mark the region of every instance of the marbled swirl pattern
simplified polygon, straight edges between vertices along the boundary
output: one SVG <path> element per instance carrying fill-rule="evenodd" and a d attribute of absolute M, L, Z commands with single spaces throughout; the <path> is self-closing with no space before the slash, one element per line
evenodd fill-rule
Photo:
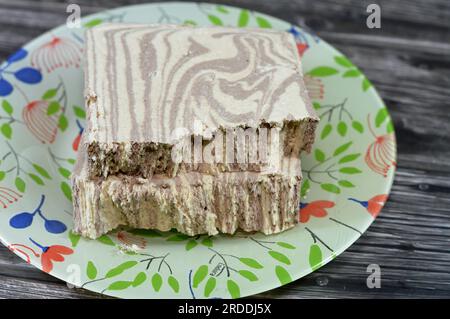
<path fill-rule="evenodd" d="M 88 30 L 86 34 L 86 63 L 85 82 L 89 119 L 87 142 L 111 143 L 116 142 L 144 142 L 171 143 L 174 129 L 185 128 L 192 133 L 194 120 L 199 120 L 206 127 L 213 129 L 246 125 L 256 127 L 262 122 L 281 123 L 286 120 L 299 120 L 315 117 L 303 83 L 301 65 L 292 36 L 285 32 L 255 29 L 242 29 L 218 27 L 200 28 L 160 25 L 116 24 L 106 24 Z"/>

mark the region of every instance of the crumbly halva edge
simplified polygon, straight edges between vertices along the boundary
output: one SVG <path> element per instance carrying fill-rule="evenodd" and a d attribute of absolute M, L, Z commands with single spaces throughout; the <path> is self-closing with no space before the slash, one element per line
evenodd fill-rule
<path fill-rule="evenodd" d="M 156 175 L 151 179 L 124 175 L 110 176 L 106 178 L 90 178 L 86 172 L 85 161 L 88 154 L 81 148 L 72 178 L 72 188 L 74 208 L 74 231 L 86 237 L 96 238 L 121 226 L 145 229 L 154 229 L 165 231 L 172 229 L 191 236 L 201 234 L 215 235 L 219 233 L 232 234 L 239 230 L 247 232 L 261 232 L 268 235 L 281 232 L 294 227 L 298 223 L 299 191 L 301 183 L 301 174 L 286 175 L 249 172 L 225 172 L 214 175 L 192 172 L 180 174 L 173 178 Z"/>
<path fill-rule="evenodd" d="M 167 231 L 173 229 L 190 236 L 202 234 L 215 235 L 219 233 L 233 234 L 239 229 L 246 232 L 261 232 L 267 235 L 278 233 L 293 227 L 298 222 L 299 188 L 301 178 L 271 175 L 248 176 L 255 173 L 227 172 L 214 176 L 193 172 L 170 179 L 151 180 L 129 177 L 121 178 L 114 176 L 108 177 L 106 181 L 93 181 L 75 177 L 73 181 L 74 209 L 74 231 L 86 237 L 96 238 L 120 226 L 126 226 L 134 228 Z"/>
<path fill-rule="evenodd" d="M 275 167 L 279 168 L 275 173 L 281 173 L 285 170 L 281 163 L 274 162 L 241 164 L 235 163 L 203 163 L 199 164 L 183 163 L 174 163 L 172 159 L 172 149 L 174 145 L 166 143 L 146 142 L 122 142 L 102 143 L 94 141 L 89 143 L 85 141 L 88 154 L 88 173 L 90 177 L 106 177 L 110 175 L 124 174 L 149 178 L 154 175 L 163 175 L 169 177 L 173 177 L 179 174 L 190 172 L 198 172 L 212 174 L 227 172 L 237 172 L 242 171 L 263 172 Z M 314 118 L 307 118 L 302 120 L 285 120 L 281 123 L 267 123 L 262 121 L 256 129 L 263 127 L 269 128 L 278 127 L 283 140 L 280 151 L 284 157 L 299 158 L 301 152 L 309 153 L 315 138 L 315 131 L 319 121 Z M 232 129 L 246 129 L 250 127 L 241 124 Z M 228 128 L 220 127 L 213 134 L 220 130 L 224 134 Z M 189 138 L 193 141 L 195 135 L 191 134 Z"/>

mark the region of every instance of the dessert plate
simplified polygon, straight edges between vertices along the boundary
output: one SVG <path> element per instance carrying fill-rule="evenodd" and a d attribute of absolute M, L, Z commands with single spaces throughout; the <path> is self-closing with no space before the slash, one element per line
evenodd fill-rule
<path fill-rule="evenodd" d="M 232 7 L 193 3 L 159 3 L 123 7 L 82 18 L 81 28 L 59 27 L 32 41 L 7 59 L 0 68 L 0 239 L 9 249 L 42 270 L 71 284 L 108 295 L 126 298 L 233 298 L 251 295 L 281 286 L 304 276 L 329 262 L 352 244 L 369 227 L 385 203 L 392 183 L 396 164 L 396 145 L 393 125 L 387 110 L 371 83 L 358 68 L 342 54 L 313 34 L 283 21 L 260 13 Z M 312 153 L 302 157 L 304 180 L 301 189 L 302 201 L 298 227 L 273 236 L 239 233 L 233 236 L 205 236 L 189 237 L 178 233 L 122 229 L 93 241 L 81 238 L 72 232 L 72 208 L 69 178 L 85 121 L 81 59 L 83 48 L 83 30 L 108 21 L 120 22 L 161 23 L 272 28 L 292 33 L 297 40 L 298 52 L 302 55 L 308 89 L 321 120 Z"/>

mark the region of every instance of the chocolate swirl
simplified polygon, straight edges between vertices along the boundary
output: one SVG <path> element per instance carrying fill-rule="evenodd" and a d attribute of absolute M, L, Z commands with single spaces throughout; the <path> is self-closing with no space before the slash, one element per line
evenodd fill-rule
<path fill-rule="evenodd" d="M 177 128 L 185 128 L 192 133 L 194 120 L 201 121 L 205 126 L 213 130 L 244 125 L 258 127 L 262 122 L 279 123 L 288 120 L 316 119 L 304 87 L 300 62 L 292 36 L 287 33 L 269 30 L 224 28 L 220 27 L 198 28 L 164 25 L 106 24 L 88 30 L 86 36 L 87 43 L 85 85 L 87 90 L 89 125 L 87 129 L 87 142 L 111 143 L 150 142 L 172 144 L 172 132 Z"/>

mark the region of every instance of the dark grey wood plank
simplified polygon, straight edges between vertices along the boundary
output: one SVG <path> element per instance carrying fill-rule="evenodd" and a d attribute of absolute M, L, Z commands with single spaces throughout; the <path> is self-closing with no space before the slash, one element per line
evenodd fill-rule
<path fill-rule="evenodd" d="M 22 299 L 37 298 L 49 299 L 68 298 L 105 298 L 97 294 L 86 292 L 79 293 L 80 289 L 69 288 L 65 285 L 60 283 L 51 283 L 31 280 L 18 277 L 2 276 L 0 274 L 0 298 Z"/>
<path fill-rule="evenodd" d="M 378 0 L 280 0 L 276 1 L 231 0 L 215 2 L 244 7 L 264 12 L 313 29 L 317 34 L 347 55 L 360 67 L 376 86 L 389 109 L 395 124 L 398 143 L 398 169 L 389 201 L 376 221 L 358 241 L 332 262 L 310 275 L 286 286 L 257 295 L 262 298 L 423 298 L 450 297 L 450 127 L 450 2 L 446 0 Z M 5 57 L 28 41 L 65 21 L 65 1 L 0 0 L 0 59 Z M 83 290 L 69 288 L 62 282 L 26 264 L 1 245 L 0 250 L 0 298 L 90 298 L 102 296 Z M 78 0 L 84 15 L 122 4 L 137 3 L 141 1 Z M 365 26 L 367 3 L 379 3 L 382 9 L 382 29 L 369 31 Z M 366 266 L 373 263 L 380 264 L 382 273 L 382 288 L 369 290 L 366 285 Z"/>

